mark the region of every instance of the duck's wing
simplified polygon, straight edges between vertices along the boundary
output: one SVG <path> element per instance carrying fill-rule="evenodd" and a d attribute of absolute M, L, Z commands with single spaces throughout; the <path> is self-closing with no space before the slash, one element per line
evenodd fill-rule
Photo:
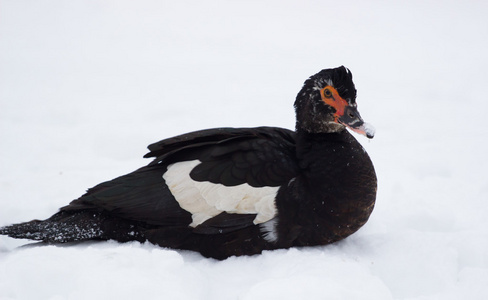
<path fill-rule="evenodd" d="M 100 184 L 89 190 L 81 197 L 62 209 L 68 211 L 93 209 L 105 211 L 115 216 L 156 226 L 192 226 L 196 232 L 206 234 L 231 231 L 265 221 L 273 216 L 273 212 L 262 213 L 260 209 L 271 209 L 264 206 L 274 205 L 274 192 L 296 175 L 297 169 L 295 150 L 294 132 L 285 129 L 268 127 L 258 128 L 228 128 L 212 129 L 194 132 L 161 141 L 149 146 L 150 152 L 144 157 L 156 157 L 149 165 L 131 173 Z M 188 167 L 188 162 L 193 162 L 192 166 Z"/>

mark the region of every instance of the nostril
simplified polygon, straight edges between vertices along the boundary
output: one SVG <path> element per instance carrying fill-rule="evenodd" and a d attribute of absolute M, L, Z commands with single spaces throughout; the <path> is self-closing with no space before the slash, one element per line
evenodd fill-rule
<path fill-rule="evenodd" d="M 348 114 L 350 118 L 355 118 L 355 115 L 353 113 L 349 112 L 349 114 Z"/>

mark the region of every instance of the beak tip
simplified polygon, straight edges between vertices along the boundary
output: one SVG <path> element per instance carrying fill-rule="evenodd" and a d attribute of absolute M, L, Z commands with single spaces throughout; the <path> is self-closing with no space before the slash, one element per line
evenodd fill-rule
<path fill-rule="evenodd" d="M 362 125 L 357 128 L 352 128 L 353 130 L 354 131 L 363 135 L 370 139 L 372 139 L 375 135 L 375 129 L 371 124 L 367 123 L 363 123 Z"/>
<path fill-rule="evenodd" d="M 364 123 L 362 126 L 364 131 L 367 138 L 372 139 L 374 137 L 376 129 L 375 131 L 375 129 L 372 125 L 368 123 Z"/>

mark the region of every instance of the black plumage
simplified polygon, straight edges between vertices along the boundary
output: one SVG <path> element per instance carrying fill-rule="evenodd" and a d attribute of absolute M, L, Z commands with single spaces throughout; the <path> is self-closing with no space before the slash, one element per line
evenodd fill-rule
<path fill-rule="evenodd" d="M 26 238 L 53 243 L 95 239 L 125 241 L 149 241 L 164 247 L 197 251 L 208 257 L 223 259 L 233 255 L 250 255 L 273 249 L 327 244 L 343 239 L 358 230 L 368 219 L 373 209 L 376 195 L 376 176 L 371 160 L 360 144 L 344 127 L 348 127 L 371 138 L 374 133 L 371 127 L 362 121 L 356 108 L 356 92 L 350 71 L 343 67 L 323 70 L 306 81 L 295 102 L 297 118 L 296 131 L 272 127 L 207 129 L 163 140 L 148 146 L 150 152 L 144 157 L 155 157 L 151 163 L 131 173 L 100 184 L 92 188 L 47 220 L 22 223 L 0 228 L 0 233 L 16 238 Z M 185 176 L 182 161 L 196 163 Z M 188 189 L 194 189 L 192 196 L 187 196 Z M 207 199 L 209 194 L 220 199 Z M 190 182 L 180 187 L 178 182 Z M 200 212 L 204 215 L 200 220 L 197 216 Z M 262 195 L 260 191 L 265 191 L 268 198 Z M 174 166 L 175 173 L 168 172 Z"/>

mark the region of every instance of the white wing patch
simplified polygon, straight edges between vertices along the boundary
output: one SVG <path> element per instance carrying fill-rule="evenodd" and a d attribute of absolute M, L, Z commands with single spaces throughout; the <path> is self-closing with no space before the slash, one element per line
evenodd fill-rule
<path fill-rule="evenodd" d="M 201 224 L 207 220 L 223 212 L 242 214 L 258 214 L 254 220 L 254 224 L 260 224 L 269 221 L 276 215 L 275 198 L 278 191 L 279 187 L 253 187 L 245 183 L 237 186 L 230 187 L 209 182 L 202 182 L 194 181 L 189 175 L 192 169 L 201 162 L 198 160 L 179 162 L 169 165 L 163 177 L 171 192 L 181 207 L 192 214 L 192 222 L 190 226 L 195 227 Z"/>
<path fill-rule="evenodd" d="M 278 239 L 278 235 L 276 225 L 277 227 L 278 219 L 274 218 L 264 223 L 260 224 L 260 230 L 265 240 L 271 243 L 275 243 Z"/>

